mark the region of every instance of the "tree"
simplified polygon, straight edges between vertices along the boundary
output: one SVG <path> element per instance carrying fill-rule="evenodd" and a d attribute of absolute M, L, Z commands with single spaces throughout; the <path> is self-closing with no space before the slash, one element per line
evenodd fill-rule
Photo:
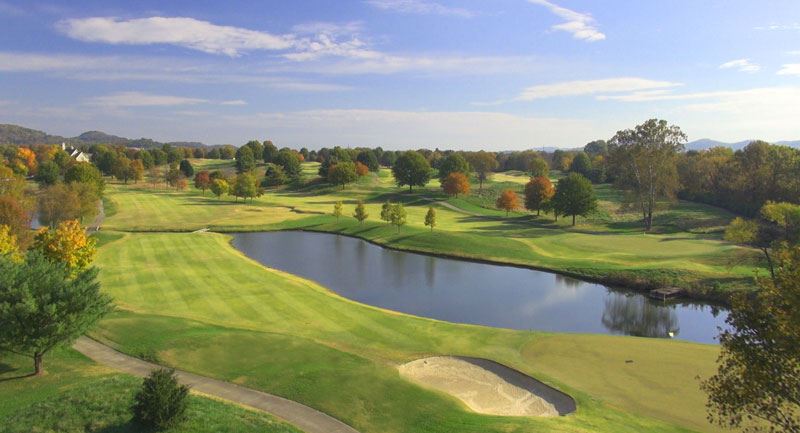
<path fill-rule="evenodd" d="M 270 163 L 274 162 L 273 159 L 278 155 L 278 150 L 276 146 L 269 140 L 265 140 L 263 144 L 262 158 L 265 163 Z"/>
<path fill-rule="evenodd" d="M 552 199 L 555 194 L 555 190 L 551 181 L 547 177 L 539 176 L 531 179 L 525 186 L 525 208 L 532 211 L 535 210 L 538 216 L 542 208 Z"/>
<path fill-rule="evenodd" d="M 236 197 L 242 197 L 245 201 L 249 198 L 252 200 L 258 193 L 257 181 L 255 176 L 249 173 L 240 173 L 235 179 L 233 187 L 233 195 Z"/>
<path fill-rule="evenodd" d="M 183 179 L 183 175 L 181 171 L 177 169 L 170 169 L 166 172 L 165 177 L 166 183 L 170 186 L 177 188 L 180 180 Z"/>
<path fill-rule="evenodd" d="M 750 220 L 738 217 L 733 220 L 726 229 L 724 237 L 727 241 L 745 245 L 759 249 L 763 254 L 771 275 L 775 277 L 775 264 L 772 256 L 774 251 L 786 246 L 796 246 L 800 241 L 800 205 L 788 203 L 781 203 L 767 202 L 762 208 L 758 218 Z"/>
<path fill-rule="evenodd" d="M 358 201 L 354 212 L 353 217 L 358 220 L 361 225 L 363 225 L 363 222 L 367 219 L 369 215 L 366 211 L 365 205 L 364 205 L 363 201 Z"/>
<path fill-rule="evenodd" d="M 589 143 L 584 146 L 584 152 L 591 156 L 606 156 L 608 153 L 608 143 L 604 140 L 596 140 Z"/>
<path fill-rule="evenodd" d="M 191 163 L 188 159 L 184 159 L 180 161 L 179 169 L 183 175 L 187 178 L 191 178 L 194 174 L 194 168 Z"/>
<path fill-rule="evenodd" d="M 392 171 L 398 186 L 408 186 L 411 192 L 414 186 L 424 187 L 431 178 L 431 168 L 428 162 L 419 152 L 413 151 L 408 151 L 399 156 L 392 167 Z"/>
<path fill-rule="evenodd" d="M 251 148 L 247 146 L 243 146 L 238 148 L 236 152 L 236 165 L 237 173 L 242 173 L 250 171 L 254 169 L 256 164 L 254 156 Z"/>
<path fill-rule="evenodd" d="M 209 159 L 221 159 L 220 149 L 215 147 L 206 153 L 206 158 Z"/>
<path fill-rule="evenodd" d="M 369 171 L 376 172 L 379 170 L 380 166 L 377 158 L 374 151 L 370 149 L 364 149 L 356 156 L 356 161 L 366 166 Z"/>
<path fill-rule="evenodd" d="M 38 195 L 38 215 L 40 223 L 47 226 L 54 227 L 59 223 L 63 221 L 77 219 L 81 218 L 81 202 L 77 192 L 68 185 L 62 184 L 57 184 L 46 188 Z"/>
<path fill-rule="evenodd" d="M 211 181 L 210 174 L 207 170 L 203 170 L 196 173 L 194 178 L 194 182 L 195 188 L 202 190 L 203 196 L 206 189 L 209 189 L 211 185 Z"/>
<path fill-rule="evenodd" d="M 4 225 L 9 227 L 12 234 L 19 240 L 21 245 L 27 245 L 31 240 L 30 229 L 32 210 L 28 200 L 23 197 L 16 197 L 11 194 L 4 194 L 0 196 L 0 225 Z"/>
<path fill-rule="evenodd" d="M 10 227 L 7 225 L 0 225 L 0 256 L 7 258 L 15 262 L 19 262 L 22 260 L 22 256 L 17 238 L 12 232 Z"/>
<path fill-rule="evenodd" d="M 398 233 L 401 226 L 406 224 L 407 213 L 402 204 L 401 203 L 397 203 L 390 206 L 389 218 L 392 224 L 396 226 Z"/>
<path fill-rule="evenodd" d="M 382 221 L 390 222 L 391 220 L 391 211 L 392 207 L 391 203 L 387 201 L 382 205 L 380 217 Z"/>
<path fill-rule="evenodd" d="M 111 298 L 99 290 L 100 286 L 96 279 L 98 272 L 96 268 L 85 269 L 74 275 L 64 263 L 48 259 L 38 251 L 31 251 L 23 262 L 16 262 L 7 257 L 0 257 L 0 348 L 33 358 L 36 376 L 44 373 L 43 357 L 53 348 L 69 345 L 112 309 Z"/>
<path fill-rule="evenodd" d="M 105 185 L 100 172 L 95 166 L 87 162 L 81 162 L 71 165 L 66 171 L 64 177 L 65 183 L 72 183 L 76 182 L 89 184 L 93 186 L 97 193 L 98 197 L 102 195 Z"/>
<path fill-rule="evenodd" d="M 343 204 L 341 201 L 334 202 L 334 206 L 332 215 L 337 218 L 337 222 L 338 222 L 342 214 L 342 210 Z"/>
<path fill-rule="evenodd" d="M 468 194 L 470 190 L 469 180 L 465 174 L 461 172 L 452 172 L 446 177 L 442 183 L 442 186 L 445 193 L 452 196 L 458 196 L 458 194 Z"/>
<path fill-rule="evenodd" d="M 272 162 L 282 167 L 287 176 L 293 179 L 297 179 L 300 175 L 302 170 L 300 158 L 297 152 L 290 150 L 281 150 L 274 158 Z"/>
<path fill-rule="evenodd" d="M 282 166 L 275 164 L 271 163 L 267 163 L 267 166 L 264 179 L 262 182 L 262 186 L 270 187 L 273 186 L 278 186 L 282 185 L 286 183 L 288 179 L 284 171 Z"/>
<path fill-rule="evenodd" d="M 592 169 L 592 163 L 587 154 L 583 152 L 580 152 L 575 155 L 569 168 L 570 172 L 578 173 L 587 178 L 591 177 Z"/>
<path fill-rule="evenodd" d="M 452 153 L 441 161 L 438 173 L 440 182 L 444 182 L 451 173 L 462 173 L 465 177 L 469 175 L 471 170 L 470 166 L 466 159 L 460 153 Z"/>
<path fill-rule="evenodd" d="M 136 183 L 142 180 L 144 176 L 144 170 L 145 168 L 142 160 L 137 159 L 131 160 L 130 165 L 130 178 Z"/>
<path fill-rule="evenodd" d="M 357 179 L 356 168 L 355 164 L 351 162 L 340 162 L 330 167 L 327 178 L 330 183 L 341 185 L 343 190 L 347 184 L 353 182 Z"/>
<path fill-rule="evenodd" d="M 645 230 L 649 231 L 652 227 L 653 213 L 659 199 L 673 199 L 679 187 L 677 164 L 678 153 L 683 150 L 687 137 L 677 126 L 670 125 L 664 120 L 651 119 L 633 129 L 619 131 L 609 142 L 609 167 L 617 187 L 629 192 L 629 199 L 642 213 Z"/>
<path fill-rule="evenodd" d="M 434 208 L 430 206 L 426 214 L 424 223 L 425 225 L 430 227 L 430 228 L 432 232 L 437 223 L 436 222 L 436 212 Z"/>
<path fill-rule="evenodd" d="M 39 166 L 36 174 L 35 179 L 40 185 L 44 186 L 48 186 L 53 185 L 58 182 L 60 178 L 61 170 L 59 165 L 52 161 L 48 161 L 43 163 Z"/>
<path fill-rule="evenodd" d="M 730 329 L 723 330 L 720 336 L 721 353 L 718 358 L 718 369 L 715 375 L 702 382 L 701 387 L 708 395 L 707 407 L 709 420 L 725 428 L 738 428 L 747 431 L 763 431 L 800 432 L 800 333 L 800 247 L 782 248 L 775 254 L 776 270 L 773 278 L 758 278 L 761 290 L 752 295 L 738 293 L 733 295 L 730 312 L 726 320 Z"/>
<path fill-rule="evenodd" d="M 54 228 L 40 230 L 35 236 L 32 249 L 39 251 L 43 256 L 51 260 L 64 264 L 68 270 L 74 273 L 85 269 L 92 261 L 96 252 L 96 240 L 88 236 L 76 219 L 61 222 Z"/>
<path fill-rule="evenodd" d="M 510 189 L 505 189 L 496 200 L 496 206 L 500 209 L 506 211 L 506 217 L 512 211 L 520 208 L 519 197 L 514 191 Z"/>
<path fill-rule="evenodd" d="M 554 209 L 561 215 L 572 216 L 572 225 L 576 225 L 576 215 L 584 216 L 596 209 L 597 202 L 591 182 L 580 174 L 576 173 L 571 173 L 566 177 L 559 180 L 556 188 L 556 192 L 552 200 Z"/>
<path fill-rule="evenodd" d="M 531 160 L 528 166 L 529 171 L 532 177 L 547 177 L 549 174 L 549 166 L 544 159 L 537 155 L 533 158 Z"/>
<path fill-rule="evenodd" d="M 355 165 L 355 171 L 358 177 L 362 177 L 368 174 L 370 170 L 369 169 L 366 165 L 360 162 L 356 162 Z"/>
<path fill-rule="evenodd" d="M 213 194 L 217 196 L 218 200 L 223 195 L 229 193 L 229 184 L 225 179 L 221 178 L 217 178 L 212 181 L 210 188 Z"/>
<path fill-rule="evenodd" d="M 497 160 L 495 154 L 483 151 L 477 151 L 479 152 L 474 152 L 467 155 L 467 159 L 475 172 L 479 183 L 479 191 L 482 191 L 482 185 L 499 165 Z"/>
<path fill-rule="evenodd" d="M 179 424 L 185 417 L 188 401 L 189 387 L 180 385 L 174 370 L 158 369 L 150 372 L 149 376 L 143 380 L 142 387 L 134 397 L 133 414 L 136 421 L 146 427 L 158 430 L 166 430 Z"/>

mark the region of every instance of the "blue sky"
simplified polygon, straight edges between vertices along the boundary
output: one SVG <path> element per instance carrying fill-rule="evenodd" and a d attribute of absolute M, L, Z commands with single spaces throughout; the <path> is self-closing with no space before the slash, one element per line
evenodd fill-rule
<path fill-rule="evenodd" d="M 727 0 L 590 1 L 580 0 L 478 0 L 226 1 L 94 1 L 46 2 L 0 0 L 0 123 L 16 123 L 68 136 L 92 129 L 130 137 L 240 144 L 252 138 L 269 139 L 286 146 L 379 146 L 396 149 L 426 147 L 505 150 L 546 146 L 575 147 L 656 116 L 680 125 L 691 139 L 710 138 L 731 141 L 760 137 L 771 141 L 800 138 L 800 7 L 797 0 L 773 1 Z"/>

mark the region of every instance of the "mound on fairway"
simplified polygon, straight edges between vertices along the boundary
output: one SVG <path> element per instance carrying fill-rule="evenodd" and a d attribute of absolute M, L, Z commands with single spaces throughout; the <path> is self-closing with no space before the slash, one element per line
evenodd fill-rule
<path fill-rule="evenodd" d="M 576 408 L 575 401 L 569 396 L 546 385 L 538 380 L 498 363 L 489 360 L 476 358 L 447 356 L 439 356 L 420 359 L 399 366 L 401 375 L 421 384 L 447 393 L 461 400 L 473 411 L 484 414 L 510 416 L 535 416 L 548 417 L 564 415 L 574 412 Z"/>

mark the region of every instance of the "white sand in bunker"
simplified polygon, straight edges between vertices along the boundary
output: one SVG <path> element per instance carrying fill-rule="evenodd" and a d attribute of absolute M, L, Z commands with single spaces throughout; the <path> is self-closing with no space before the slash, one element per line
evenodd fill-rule
<path fill-rule="evenodd" d="M 575 402 L 571 397 L 525 374 L 489 360 L 474 358 L 446 356 L 439 356 L 415 360 L 400 366 L 399 370 L 402 376 L 420 384 L 449 394 L 461 400 L 473 411 L 484 414 L 510 416 L 535 416 L 546 417 L 564 415 L 575 411 Z"/>

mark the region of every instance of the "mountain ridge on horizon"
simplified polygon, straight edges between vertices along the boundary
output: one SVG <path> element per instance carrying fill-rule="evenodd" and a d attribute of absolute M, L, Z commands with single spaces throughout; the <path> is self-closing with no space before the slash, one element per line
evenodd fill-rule
<path fill-rule="evenodd" d="M 74 137 L 67 137 L 49 134 L 43 131 L 12 124 L 0 124 L 0 144 L 8 144 L 21 146 L 39 144 L 59 144 L 63 142 L 72 145 L 115 144 L 131 147 L 147 148 L 160 147 L 166 144 L 185 147 L 216 147 L 222 145 L 218 144 L 210 145 L 202 142 L 184 141 L 161 142 L 148 138 L 133 139 L 119 136 L 96 130 L 86 131 Z M 737 151 L 756 139 L 751 139 L 734 142 L 726 142 L 706 138 L 690 141 L 685 146 L 686 150 L 703 150 L 715 147 L 728 147 Z M 561 148 L 553 146 L 539 146 L 529 149 L 551 152 L 557 149 L 568 151 L 579 150 L 583 147 L 567 147 Z M 773 143 L 796 148 L 800 148 L 800 140 L 784 140 Z"/>

